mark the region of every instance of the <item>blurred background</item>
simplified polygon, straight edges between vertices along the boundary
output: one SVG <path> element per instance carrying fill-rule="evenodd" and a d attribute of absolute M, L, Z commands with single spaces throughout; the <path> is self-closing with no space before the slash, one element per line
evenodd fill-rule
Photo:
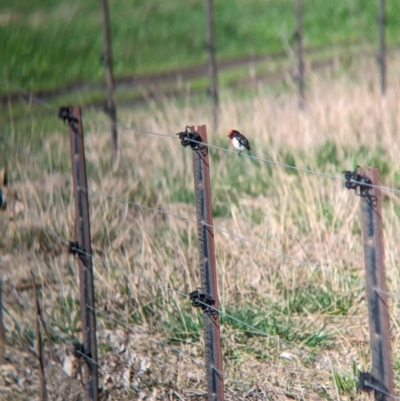
<path fill-rule="evenodd" d="M 0 56 L 1 78 L 10 84 L 0 85 L 3 106 L 7 95 L 18 93 L 17 86 L 47 99 L 71 94 L 81 103 L 99 106 L 104 102 L 104 77 L 102 19 L 101 3 L 86 0 L 66 2 L 62 0 L 29 1 L 21 0 L 11 3 L 4 0 L 0 2 L 0 38 L 3 48 Z M 113 63 L 118 104 L 131 103 L 150 95 L 194 92 L 203 93 L 208 89 L 207 68 L 207 25 L 206 2 L 202 0 L 192 0 L 185 2 L 178 0 L 159 1 L 109 0 Z M 238 0 L 227 2 L 216 0 L 214 7 L 215 43 L 216 57 L 220 68 L 218 82 L 221 87 L 247 87 L 269 78 L 269 87 L 276 86 L 294 66 L 296 22 L 295 15 L 295 0 L 249 0 L 244 3 Z M 345 65 L 350 63 L 362 53 L 377 52 L 379 1 L 339 0 L 333 2 L 321 0 L 306 0 L 303 5 L 303 43 L 306 63 L 322 68 L 339 56 Z M 386 34 L 389 47 L 393 50 L 399 43 L 400 19 L 400 5 L 393 0 L 386 3 Z"/>
<path fill-rule="evenodd" d="M 8 182 L 0 175 L 0 270 L 3 292 L 6 364 L 0 364 L 0 398 L 8 401 L 40 398 L 35 306 L 31 270 L 36 278 L 47 332 L 43 336 L 48 399 L 82 400 L 80 363 L 74 344 L 83 338 L 76 258 L 68 253 L 66 243 L 74 239 L 74 207 L 68 127 L 57 116 L 60 105 L 82 106 L 94 261 L 100 400 L 207 400 L 204 355 L 202 311 L 192 308 L 187 295 L 200 285 L 191 149 L 182 147 L 175 134 L 188 125 L 207 124 L 208 135 L 214 224 L 220 307 L 225 394 L 227 400 L 370 400 L 370 394 L 358 392 L 360 372 L 369 372 L 371 361 L 359 195 L 345 189 L 343 171 L 370 166 L 379 166 L 382 201 L 395 391 L 400 388 L 400 355 L 399 192 L 400 6 L 400 1 L 362 0 L 108 0 L 109 35 L 104 35 L 104 0 L 0 0 L 0 172 L 7 166 Z M 226 133 L 235 128 L 247 136 L 257 160 L 233 154 Z"/>

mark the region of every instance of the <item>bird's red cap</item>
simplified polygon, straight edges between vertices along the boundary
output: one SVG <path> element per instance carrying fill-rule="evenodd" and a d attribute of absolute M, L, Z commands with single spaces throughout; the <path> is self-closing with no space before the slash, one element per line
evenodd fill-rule
<path fill-rule="evenodd" d="M 228 133 L 227 137 L 228 136 L 229 137 L 234 134 L 236 133 L 240 133 L 236 130 L 229 130 Z"/>

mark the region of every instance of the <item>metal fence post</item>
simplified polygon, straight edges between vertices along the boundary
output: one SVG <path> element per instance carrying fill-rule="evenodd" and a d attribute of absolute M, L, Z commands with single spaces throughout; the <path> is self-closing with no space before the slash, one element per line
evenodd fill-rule
<path fill-rule="evenodd" d="M 380 188 L 360 185 L 362 226 L 366 280 L 366 288 L 369 316 L 371 357 L 372 361 L 370 375 L 376 401 L 390 401 L 394 392 L 393 369 L 389 327 L 390 329 L 384 258 L 384 249 L 382 225 L 382 217 L 381 194 Z M 359 170 L 359 181 L 379 186 L 379 172 L 378 167 L 369 168 L 366 174 L 363 168 Z"/>
<path fill-rule="evenodd" d="M 206 0 L 207 20 L 207 46 L 209 53 L 209 57 L 208 68 L 210 79 L 210 93 L 212 104 L 213 126 L 214 130 L 218 128 L 218 103 L 217 74 L 217 68 L 215 52 L 215 46 L 214 23 L 214 0 Z"/>
<path fill-rule="evenodd" d="M 298 87 L 298 103 L 300 110 L 304 109 L 305 104 L 304 95 L 304 72 L 303 49 L 303 45 L 302 22 L 302 0 L 295 0 L 296 16 L 296 21 L 297 25 L 295 34 L 297 50 L 297 57 L 296 76 Z"/>
<path fill-rule="evenodd" d="M 108 0 L 101 0 L 102 14 L 103 38 L 104 48 L 103 61 L 105 66 L 105 70 L 107 90 L 107 95 L 106 112 L 109 114 L 111 122 L 112 143 L 113 149 L 113 159 L 114 169 L 117 168 L 119 160 L 120 154 L 117 125 L 117 113 L 115 97 L 115 87 L 113 73 L 112 45 L 111 38 L 110 21 Z"/>
<path fill-rule="evenodd" d="M 196 202 L 196 210 L 198 234 L 199 256 L 201 276 L 201 289 L 207 296 L 211 296 L 213 301 L 212 306 L 218 310 L 218 296 L 216 266 L 213 224 L 211 193 L 209 159 L 207 146 L 202 146 L 198 149 L 193 151 L 193 163 L 194 179 Z M 219 314 L 212 310 L 205 308 L 203 313 L 204 323 L 205 354 L 207 378 L 208 396 L 208 401 L 224 401 L 224 390 L 222 366 L 222 356 L 221 347 Z M 206 125 L 197 126 L 196 132 L 200 134 L 202 143 L 207 144 L 207 136 Z M 195 132 L 194 126 L 191 132 Z"/>
<path fill-rule="evenodd" d="M 390 338 L 390 327 L 388 305 L 388 295 L 386 285 L 382 223 L 382 216 L 381 193 L 379 186 L 379 172 L 378 167 L 369 168 L 367 172 L 361 168 L 353 172 L 345 171 L 345 185 L 347 189 L 354 189 L 361 198 L 361 212 L 364 254 L 366 281 L 366 290 L 369 320 L 371 357 L 371 373 L 361 372 L 359 380 L 360 389 L 368 391 L 374 390 L 374 399 L 381 401 L 388 401 L 394 398 L 394 380 Z"/>
<path fill-rule="evenodd" d="M 5 334 L 3 318 L 3 310 L 2 293 L 3 281 L 4 280 L 0 279 L 0 365 L 5 363 Z"/>
<path fill-rule="evenodd" d="M 87 183 L 84 146 L 81 112 L 80 108 L 62 107 L 59 112 L 59 117 L 69 122 L 69 129 L 74 198 L 75 204 L 75 242 L 71 243 L 70 250 L 78 256 L 79 273 L 80 281 L 80 293 L 81 313 L 83 340 L 83 360 L 85 388 L 87 398 L 91 400 L 98 400 L 98 369 L 95 310 L 93 273 L 89 210 Z"/>
<path fill-rule="evenodd" d="M 378 62 L 380 70 L 380 81 L 381 95 L 385 95 L 386 89 L 386 39 L 385 35 L 386 23 L 386 0 L 379 0 L 379 14 L 378 18 L 379 30 L 379 51 Z"/>

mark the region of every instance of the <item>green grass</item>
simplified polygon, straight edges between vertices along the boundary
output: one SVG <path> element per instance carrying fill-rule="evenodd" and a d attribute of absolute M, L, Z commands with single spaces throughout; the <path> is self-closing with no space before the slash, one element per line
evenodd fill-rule
<path fill-rule="evenodd" d="M 261 336 L 279 339 L 300 346 L 304 344 L 310 347 L 314 347 L 323 345 L 327 346 L 328 341 L 332 336 L 324 332 L 324 326 L 312 330 L 304 325 L 294 322 L 291 317 L 278 305 L 265 299 L 262 309 L 253 304 L 245 304 L 238 307 L 228 308 L 225 315 L 221 315 L 221 324 L 230 326 L 239 332 L 238 338 L 237 342 L 246 344 L 249 338 L 256 336 Z"/>
<path fill-rule="evenodd" d="M 45 1 L 20 1 L 12 3 L 2 0 L 0 4 L 0 42 L 4 45 L 0 57 L 0 77 L 29 90 L 54 89 L 79 80 L 94 82 L 103 82 L 104 71 L 100 59 L 103 51 L 100 4 L 89 0 L 67 2 L 63 0 Z M 110 0 L 115 73 L 117 77 L 148 72 L 158 72 L 192 65 L 207 60 L 204 0 L 181 1 L 173 0 L 162 2 L 155 0 L 142 1 Z M 293 0 L 251 0 L 244 3 L 239 0 L 226 1 L 217 0 L 215 4 L 215 23 L 217 54 L 219 59 L 232 58 L 283 51 L 282 39 L 292 44 L 295 27 Z M 330 2 L 322 0 L 305 1 L 304 10 L 304 36 L 306 47 L 322 46 L 327 47 L 343 42 L 347 44 L 360 41 L 377 42 L 377 1 L 341 0 Z M 390 44 L 398 44 L 400 35 L 400 4 L 396 2 L 387 2 L 387 36 Z M 1 94 L 11 89 L 1 84 Z"/>
<path fill-rule="evenodd" d="M 329 347 L 329 340 L 334 337 L 325 331 L 325 327 L 310 328 L 298 323 L 288 316 L 285 310 L 278 305 L 268 300 L 264 300 L 265 303 L 262 308 L 250 303 L 239 306 L 228 307 L 221 315 L 220 320 L 223 327 L 232 329 L 235 333 L 236 342 L 239 344 L 246 344 L 250 338 L 257 337 L 273 340 L 272 342 L 282 340 L 289 343 L 294 346 L 322 347 L 321 346 Z M 203 328 L 202 309 L 186 308 L 182 310 L 175 308 L 172 313 L 168 314 L 163 323 L 163 327 L 166 335 L 171 342 L 177 343 L 191 341 L 199 341 Z"/>
<path fill-rule="evenodd" d="M 350 287 L 344 295 L 338 295 L 330 288 L 328 283 L 327 288 L 321 288 L 321 284 L 315 285 L 310 284 L 304 288 L 298 287 L 291 291 L 287 289 L 284 290 L 284 295 L 287 301 L 287 307 L 285 311 L 288 314 L 296 314 L 307 315 L 310 313 L 316 313 L 321 310 L 329 315 L 346 315 L 354 303 L 361 290 L 359 288 L 358 290 Z"/>
<path fill-rule="evenodd" d="M 358 379 L 357 375 L 359 374 L 355 363 L 354 362 L 352 368 L 353 372 L 349 372 L 345 370 L 333 370 L 332 374 L 335 386 L 337 390 L 340 394 L 352 395 L 357 390 L 358 383 Z"/>

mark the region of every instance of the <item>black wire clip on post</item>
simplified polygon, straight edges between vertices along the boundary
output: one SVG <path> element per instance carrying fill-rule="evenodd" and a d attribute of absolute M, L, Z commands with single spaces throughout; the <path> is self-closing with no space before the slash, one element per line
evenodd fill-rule
<path fill-rule="evenodd" d="M 186 126 L 185 131 L 177 133 L 176 135 L 178 135 L 181 141 L 182 146 L 185 147 L 190 146 L 193 150 L 197 150 L 203 147 L 199 144 L 202 142 L 202 138 L 198 132 L 192 130 L 190 126 Z"/>
<path fill-rule="evenodd" d="M 73 113 L 73 107 L 71 106 L 64 106 L 59 108 L 58 117 L 63 120 L 64 124 L 67 121 L 72 128 L 77 129 L 77 126 L 78 120 L 76 117 Z"/>
<path fill-rule="evenodd" d="M 209 308 L 215 304 L 215 300 L 213 299 L 211 295 L 204 293 L 200 292 L 201 288 L 197 288 L 197 289 L 189 294 L 191 303 L 193 307 L 201 307 L 203 311 L 209 312 L 213 309 Z"/>
<path fill-rule="evenodd" d="M 374 400 L 394 399 L 399 399 L 395 395 L 390 393 L 380 386 L 379 381 L 374 378 L 369 372 L 359 372 L 357 387 L 358 392 L 363 392 L 370 393 L 375 390 L 375 395 Z M 385 395 L 388 398 L 384 398 Z"/>
<path fill-rule="evenodd" d="M 74 108 L 71 106 L 63 106 L 59 108 L 58 117 L 63 120 L 64 124 L 66 123 L 64 122 L 68 122 L 68 124 L 75 134 L 75 135 L 79 135 L 79 127 L 78 129 L 79 122 L 78 118 L 74 115 Z"/>
<path fill-rule="evenodd" d="M 81 261 L 83 262 L 84 266 L 88 266 L 88 256 L 91 256 L 85 253 L 84 249 L 80 246 L 78 241 L 69 241 L 68 244 L 68 253 L 73 255 L 74 257 L 78 256 Z"/>
<path fill-rule="evenodd" d="M 344 171 L 345 179 L 345 187 L 350 190 L 352 189 L 356 191 L 356 195 L 366 199 L 374 208 L 376 205 L 376 197 L 370 194 L 369 191 L 373 188 L 371 179 L 367 176 L 363 174 L 359 174 L 356 169 L 356 171 Z M 357 170 L 359 167 L 357 165 Z"/>
<path fill-rule="evenodd" d="M 373 391 L 373 389 L 370 384 L 379 384 L 370 376 L 372 375 L 368 372 L 361 372 L 360 370 L 358 378 L 357 387 L 359 392 L 369 392 Z"/>
<path fill-rule="evenodd" d="M 85 350 L 85 345 L 79 342 L 74 342 L 73 345 L 73 353 L 74 357 L 81 361 L 83 357 L 85 360 L 92 369 L 94 364 L 94 363 L 91 352 L 89 350 Z"/>
<path fill-rule="evenodd" d="M 68 253 L 71 254 L 75 256 L 81 252 L 79 252 L 80 250 L 79 243 L 76 241 L 69 241 L 68 246 Z"/>

